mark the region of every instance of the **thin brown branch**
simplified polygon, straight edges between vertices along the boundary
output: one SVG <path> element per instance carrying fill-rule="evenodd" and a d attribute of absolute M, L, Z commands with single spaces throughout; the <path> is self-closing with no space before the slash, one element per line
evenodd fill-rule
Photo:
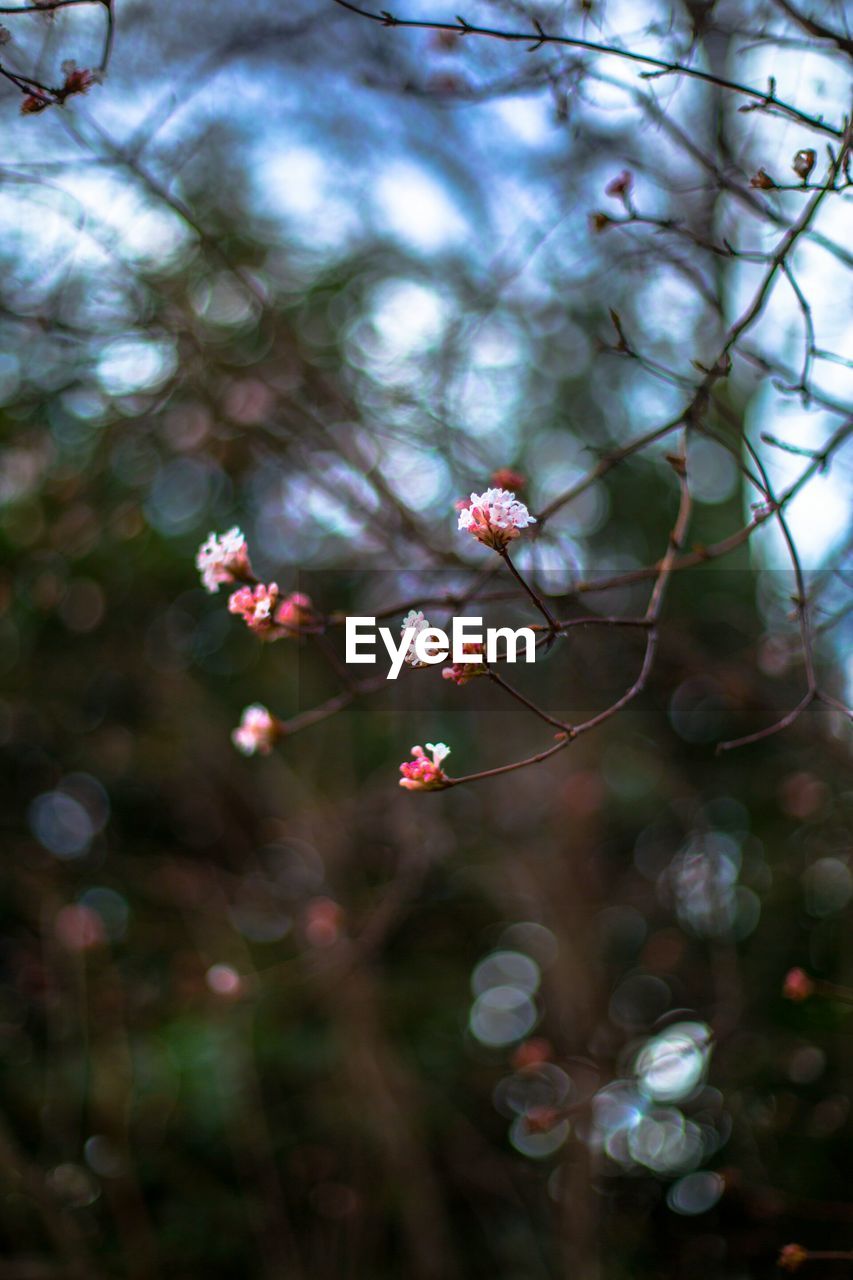
<path fill-rule="evenodd" d="M 571 730 L 573 737 L 593 729 L 615 715 L 638 696 L 644 690 L 653 667 L 659 638 L 658 625 L 668 583 L 677 562 L 677 557 L 685 542 L 692 512 L 692 500 L 690 492 L 687 468 L 687 429 L 685 428 L 680 453 L 671 460 L 679 479 L 680 497 L 677 515 L 670 535 L 668 548 L 660 563 L 645 615 L 644 620 L 648 628 L 644 655 L 640 671 L 636 679 L 626 692 L 609 707 Z"/>
<path fill-rule="evenodd" d="M 579 496 L 616 466 L 627 458 L 662 439 L 682 425 L 683 417 L 679 417 L 632 440 L 607 454 L 583 477 L 544 507 L 537 515 L 538 522 L 542 524 L 559 509 L 571 502 Z"/>
<path fill-rule="evenodd" d="M 538 610 L 544 617 L 552 633 L 558 629 L 558 624 L 556 619 L 546 603 L 518 570 L 510 558 L 509 550 L 505 547 L 498 552 L 514 577 Z"/>
<path fill-rule="evenodd" d="M 491 680 L 540 719 L 561 730 L 568 731 L 569 727 L 566 723 L 551 715 L 540 708 L 506 681 L 494 670 L 489 670 L 488 675 Z"/>
<path fill-rule="evenodd" d="M 530 757 L 501 766 L 471 774 L 453 778 L 448 777 L 445 789 L 450 787 L 503 775 L 541 762 L 565 748 L 571 739 L 568 734 L 560 734 L 557 742 L 549 748 Z"/>
<path fill-rule="evenodd" d="M 818 686 L 808 608 L 808 600 L 804 575 L 798 551 L 785 516 L 783 503 L 775 497 L 766 469 L 753 445 L 745 437 L 745 444 L 761 474 L 764 490 L 781 530 L 791 562 L 796 584 L 795 604 L 800 631 L 802 652 L 806 675 L 807 691 L 797 705 L 777 721 L 765 728 L 743 737 L 718 744 L 717 753 L 760 742 L 792 726 L 809 706 L 819 700 L 852 717 L 853 713 L 842 703 L 821 693 Z"/>
<path fill-rule="evenodd" d="M 590 41 L 581 38 L 547 33 L 535 18 L 533 31 L 512 31 L 473 24 L 461 18 L 454 22 L 400 18 L 386 11 L 377 12 L 365 9 L 347 0 L 334 1 L 359 16 L 389 27 L 443 31 L 462 36 L 482 36 L 512 43 L 524 43 L 532 52 L 546 44 L 581 49 L 593 53 L 615 57 L 653 68 L 657 75 L 679 75 L 698 80 L 749 97 L 755 105 L 751 108 L 776 112 L 814 130 L 839 138 L 843 137 L 843 130 L 828 124 L 819 117 L 811 116 L 777 97 L 772 85 L 765 91 L 724 78 L 704 70 L 612 45 Z"/>

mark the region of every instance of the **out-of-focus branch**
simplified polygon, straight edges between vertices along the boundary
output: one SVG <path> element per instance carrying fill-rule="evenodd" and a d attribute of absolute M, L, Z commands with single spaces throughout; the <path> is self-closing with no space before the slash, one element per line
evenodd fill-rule
<path fill-rule="evenodd" d="M 680 498 L 676 519 L 670 534 L 669 545 L 660 563 L 654 585 L 644 617 L 644 622 L 648 628 L 644 655 L 640 673 L 625 694 L 604 711 L 572 729 L 571 734 L 575 737 L 594 728 L 614 716 L 639 695 L 645 687 L 652 669 L 659 639 L 658 625 L 668 583 L 687 535 L 692 509 L 692 503 L 687 470 L 687 429 L 685 429 L 680 452 L 669 459 L 679 478 Z"/>
<path fill-rule="evenodd" d="M 853 719 L 853 711 L 835 699 L 823 694 L 819 687 L 816 672 L 806 583 L 799 554 L 784 511 L 784 507 L 775 496 L 767 471 L 757 451 L 750 441 L 745 438 L 745 445 L 761 475 L 763 490 L 778 522 L 791 561 L 796 587 L 795 605 L 800 632 L 807 687 L 804 695 L 797 705 L 779 720 L 766 728 L 737 739 L 718 744 L 717 751 L 722 752 L 761 741 L 778 733 L 794 724 L 805 710 L 816 701 L 822 701 Z"/>
<path fill-rule="evenodd" d="M 22 111 L 28 114 L 35 114 L 51 106 L 63 106 L 69 97 L 85 92 L 107 70 L 113 47 L 115 26 L 113 0 L 44 0 L 36 5 L 0 7 L 0 16 L 15 17 L 26 14 L 38 14 L 47 15 L 62 9 L 94 4 L 104 9 L 106 16 L 106 23 L 101 54 L 97 67 L 97 76 L 86 70 L 76 70 L 72 62 L 62 85 L 52 85 L 12 70 L 4 64 L 0 64 L 0 77 L 8 81 L 24 95 Z"/>
<path fill-rule="evenodd" d="M 774 0 L 776 6 L 806 31 L 817 38 L 828 40 L 837 46 L 841 50 L 853 58 L 853 40 L 846 36 L 826 26 L 810 15 L 806 15 L 788 0 Z"/>

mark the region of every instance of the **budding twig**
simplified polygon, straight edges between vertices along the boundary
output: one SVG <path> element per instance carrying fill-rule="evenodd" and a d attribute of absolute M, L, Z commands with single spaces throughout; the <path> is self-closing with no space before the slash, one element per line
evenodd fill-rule
<path fill-rule="evenodd" d="M 424 29 L 451 32 L 466 36 L 475 35 L 497 39 L 511 43 L 522 43 L 536 50 L 545 44 L 581 49 L 593 53 L 610 56 L 654 68 L 658 74 L 678 75 L 697 80 L 743 95 L 753 100 L 752 110 L 764 110 L 782 115 L 814 130 L 840 139 L 844 131 L 827 123 L 821 118 L 807 114 L 776 96 L 774 84 L 764 91 L 719 76 L 695 66 L 691 66 L 641 53 L 623 47 L 590 41 L 584 38 L 546 33 L 537 20 L 532 32 L 512 31 L 473 24 L 461 17 L 455 22 L 401 18 L 384 11 L 377 12 L 360 7 L 349 0 L 335 0 L 338 4 L 361 17 L 395 28 Z"/>

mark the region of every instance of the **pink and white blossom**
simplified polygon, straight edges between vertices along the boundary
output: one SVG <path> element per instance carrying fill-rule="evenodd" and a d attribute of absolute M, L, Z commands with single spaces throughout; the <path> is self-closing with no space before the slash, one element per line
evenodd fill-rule
<path fill-rule="evenodd" d="M 405 789 L 421 791 L 441 789 L 448 784 L 448 779 L 441 766 L 444 760 L 450 753 L 450 748 L 443 743 L 432 744 L 427 742 L 426 749 L 418 745 L 411 747 L 412 760 L 400 764 L 401 779 L 399 785 Z M 428 750 L 431 754 L 431 760 L 427 754 Z"/>
<path fill-rule="evenodd" d="M 229 600 L 229 611 L 242 617 L 249 628 L 264 641 L 271 641 L 290 636 L 296 636 L 316 622 L 316 615 L 310 598 L 302 593 L 293 593 L 281 599 L 278 584 L 273 582 L 267 585 L 258 582 L 254 587 L 244 586 L 233 593 Z"/>
<path fill-rule="evenodd" d="M 426 665 L 417 657 L 415 645 L 418 636 L 421 632 L 430 629 L 430 624 L 423 612 L 411 610 L 402 621 L 401 636 L 407 629 L 414 628 L 415 634 L 403 660 L 408 664 L 415 667 Z"/>
<path fill-rule="evenodd" d="M 267 640 L 276 639 L 285 634 L 285 630 L 276 626 L 274 615 L 279 599 L 279 588 L 275 582 L 268 584 L 258 583 L 253 587 L 243 586 L 230 596 L 228 606 L 229 612 L 241 616 L 251 630 L 261 638 Z"/>
<path fill-rule="evenodd" d="M 252 575 L 246 540 L 237 526 L 218 536 L 212 532 L 200 547 L 196 557 L 196 566 L 201 575 L 203 585 L 210 594 L 218 592 L 220 585 L 229 585 L 235 582 L 250 579 Z"/>
<path fill-rule="evenodd" d="M 480 494 L 471 493 L 469 506 L 459 511 L 458 524 L 459 531 L 467 531 L 485 545 L 501 551 L 526 528 L 537 521 L 530 514 L 525 504 L 518 500 L 513 492 L 505 489 L 491 488 Z"/>
<path fill-rule="evenodd" d="M 252 704 L 243 710 L 239 726 L 232 733 L 232 742 L 239 751 L 248 756 L 256 754 L 269 755 L 281 733 L 280 722 L 262 704 Z"/>

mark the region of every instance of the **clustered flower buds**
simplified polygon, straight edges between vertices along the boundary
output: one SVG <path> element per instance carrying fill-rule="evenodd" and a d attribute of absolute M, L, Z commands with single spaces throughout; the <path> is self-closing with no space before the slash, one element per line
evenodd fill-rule
<path fill-rule="evenodd" d="M 265 639 L 276 639 L 283 633 L 276 626 L 274 616 L 279 594 L 279 589 L 276 583 L 265 584 L 259 583 L 254 587 L 244 586 L 231 595 L 228 604 L 229 611 L 242 617 L 249 629 Z"/>
<path fill-rule="evenodd" d="M 74 61 L 68 60 L 62 64 L 62 70 L 65 78 L 62 88 L 56 92 L 56 98 L 60 105 L 64 102 L 66 98 L 75 94 L 86 93 L 91 86 L 99 81 L 99 75 L 87 69 L 78 68 Z"/>
<path fill-rule="evenodd" d="M 258 582 L 254 587 L 244 586 L 230 596 L 228 605 L 229 611 L 242 617 L 249 629 L 265 641 L 272 641 L 287 636 L 296 636 L 314 621 L 315 616 L 310 598 L 301 593 L 293 593 L 279 601 L 280 592 L 278 585 L 274 582 L 267 585 Z"/>
<path fill-rule="evenodd" d="M 485 665 L 482 661 L 478 663 L 454 663 L 442 669 L 442 678 L 453 681 L 457 686 L 462 686 L 475 677 L 487 674 Z M 464 645 L 464 651 L 469 654 L 483 654 L 483 645 L 471 642 Z"/>
<path fill-rule="evenodd" d="M 239 726 L 232 733 L 232 741 L 235 747 L 246 756 L 258 754 L 269 755 L 282 732 L 280 722 L 262 704 L 252 704 L 244 709 Z"/>
<path fill-rule="evenodd" d="M 481 494 L 471 493 L 470 505 L 459 512 L 458 525 L 459 531 L 467 531 L 485 545 L 501 551 L 526 528 L 535 521 L 524 504 L 518 500 L 512 491 L 498 488 L 490 488 Z"/>
<path fill-rule="evenodd" d="M 28 94 L 23 100 L 21 106 L 21 114 L 36 114 L 53 105 L 63 106 L 69 97 L 87 92 L 92 85 L 101 83 L 103 77 L 102 72 L 79 68 L 74 61 L 68 60 L 62 64 L 63 80 L 61 87 L 49 89 L 37 94 Z M 0 43 L 5 43 L 0 37 Z M 51 17 L 54 11 L 50 11 Z"/>
<path fill-rule="evenodd" d="M 787 999 L 797 1002 L 803 1002 L 815 993 L 815 983 L 802 968 L 793 968 L 786 975 L 783 986 L 783 996 Z"/>
<path fill-rule="evenodd" d="M 212 532 L 198 550 L 195 563 L 207 592 L 216 593 L 221 586 L 242 583 L 228 598 L 228 611 L 241 617 L 251 631 L 262 641 L 271 641 L 290 636 L 297 637 L 309 630 L 316 629 L 320 620 L 310 598 L 299 591 L 282 597 L 277 583 L 256 582 L 250 561 L 246 539 L 237 526 L 222 534 Z M 258 703 L 245 707 L 239 724 L 231 734 L 233 745 L 245 755 L 269 755 L 276 743 L 286 733 L 286 726 L 265 707 Z"/>
<path fill-rule="evenodd" d="M 252 571 L 249 559 L 246 540 L 239 528 L 235 526 L 220 536 L 212 532 L 200 547 L 196 557 L 196 566 L 200 573 L 204 587 L 211 593 L 218 592 L 220 585 L 229 585 L 238 581 L 244 581 L 252 577 Z"/>
<path fill-rule="evenodd" d="M 426 791 L 440 789 L 448 785 L 448 779 L 441 766 L 444 760 L 450 753 L 450 748 L 443 743 L 426 743 L 426 751 L 419 744 L 411 748 L 412 761 L 403 762 L 400 766 L 401 777 L 399 785 L 404 789 L 416 791 Z M 428 750 L 431 754 L 431 760 L 427 754 Z"/>

